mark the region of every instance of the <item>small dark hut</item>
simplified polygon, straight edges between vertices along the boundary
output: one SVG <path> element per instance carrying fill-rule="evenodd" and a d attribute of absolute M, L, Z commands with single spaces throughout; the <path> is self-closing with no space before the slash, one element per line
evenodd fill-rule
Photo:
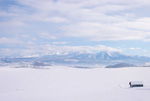
<path fill-rule="evenodd" d="M 130 81 L 129 83 L 130 87 L 143 87 L 144 86 L 142 81 Z"/>

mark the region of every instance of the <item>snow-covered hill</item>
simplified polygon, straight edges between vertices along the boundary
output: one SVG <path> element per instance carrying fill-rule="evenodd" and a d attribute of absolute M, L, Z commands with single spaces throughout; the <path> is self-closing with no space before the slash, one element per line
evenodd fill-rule
<path fill-rule="evenodd" d="M 150 99 L 150 68 L 144 67 L 131 68 L 109 69 L 104 68 L 90 69 L 81 69 L 68 67 L 58 66 L 50 66 L 49 69 L 41 69 L 21 68 L 17 68 L 1 67 L 0 70 L 0 101 L 149 101 Z M 143 81 L 144 83 L 144 87 L 142 88 L 129 88 L 128 84 L 129 82 L 130 81 Z"/>
<path fill-rule="evenodd" d="M 110 65 L 106 66 L 106 68 L 116 68 L 129 67 L 136 67 L 136 66 L 132 64 L 122 63 L 118 63 L 120 64 Z"/>

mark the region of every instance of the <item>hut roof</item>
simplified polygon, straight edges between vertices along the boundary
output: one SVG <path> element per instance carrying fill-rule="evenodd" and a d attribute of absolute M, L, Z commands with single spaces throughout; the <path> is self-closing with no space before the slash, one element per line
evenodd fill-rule
<path fill-rule="evenodd" d="M 131 81 L 131 85 L 143 84 L 143 82 L 141 81 Z"/>

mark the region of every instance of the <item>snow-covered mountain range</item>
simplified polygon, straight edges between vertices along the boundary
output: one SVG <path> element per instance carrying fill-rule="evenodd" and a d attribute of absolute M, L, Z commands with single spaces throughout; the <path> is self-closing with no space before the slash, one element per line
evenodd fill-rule
<path fill-rule="evenodd" d="M 122 54 L 118 52 L 112 52 L 104 51 L 100 51 L 102 52 L 94 53 L 85 53 L 75 52 L 64 54 L 58 54 L 46 55 L 37 57 L 15 58 L 1 58 L 0 61 L 2 63 L 12 63 L 17 62 L 22 63 L 26 62 L 29 63 L 33 63 L 33 64 L 38 61 L 50 64 L 105 64 L 109 65 L 119 63 L 128 63 L 138 65 L 144 65 L 149 62 L 150 62 L 150 57 L 140 56 L 129 56 Z"/>

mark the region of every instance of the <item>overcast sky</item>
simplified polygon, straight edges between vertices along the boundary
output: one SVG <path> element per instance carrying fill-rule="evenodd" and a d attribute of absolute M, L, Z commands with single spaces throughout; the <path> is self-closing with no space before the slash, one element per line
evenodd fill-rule
<path fill-rule="evenodd" d="M 109 51 L 118 51 L 124 54 L 131 55 L 143 55 L 150 56 L 150 1 L 148 0 L 0 0 L 0 57 L 9 56 L 33 56 L 44 55 L 53 53 L 58 52 L 79 51 L 84 52 L 97 52 L 106 50 Z"/>

